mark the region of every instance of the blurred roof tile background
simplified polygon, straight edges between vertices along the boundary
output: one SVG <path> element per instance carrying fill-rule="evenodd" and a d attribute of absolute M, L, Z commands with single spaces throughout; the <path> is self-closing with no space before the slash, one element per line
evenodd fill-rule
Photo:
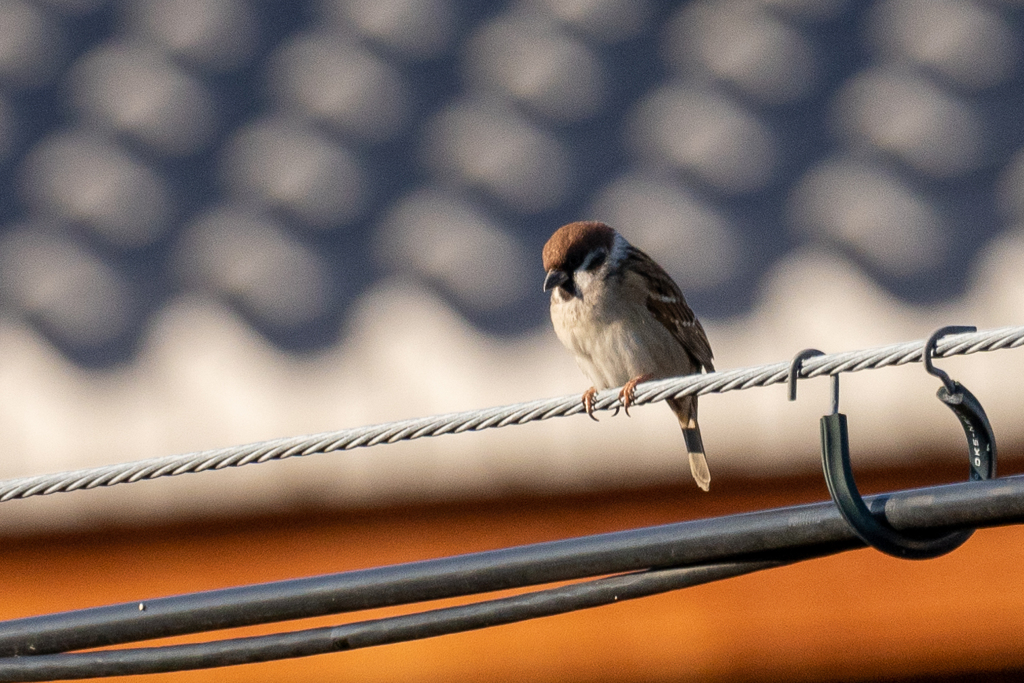
<path fill-rule="evenodd" d="M 490 389 L 449 388 L 461 407 L 583 388 L 566 356 L 544 380 L 527 371 L 554 353 L 540 284 L 539 249 L 557 225 L 586 217 L 607 220 L 668 267 L 709 329 L 723 368 L 812 345 L 817 324 L 847 348 L 855 340 L 812 314 L 806 289 L 787 295 L 794 309 L 770 316 L 775 295 L 827 261 L 824 291 L 837 292 L 850 324 L 875 325 L 862 343 L 897 341 L 949 322 L 1012 324 L 1015 304 L 1024 199 L 1024 6 L 1010 0 L 693 0 L 514 0 L 492 4 L 454 0 L 134 0 L 0 0 L 0 314 L 8 360 L 37 347 L 56 383 L 124 381 L 123 398 L 168 389 L 151 374 L 171 357 L 196 355 L 220 324 L 247 373 L 274 375 L 274 367 L 302 367 L 303 390 L 328 396 L 339 377 L 307 368 L 358 367 L 359 347 L 383 301 L 411 301 L 367 343 L 376 347 L 416 320 L 408 310 L 435 310 L 449 345 L 475 344 L 481 362 L 441 367 L 444 373 L 483 372 Z M 324 429 L 449 406 L 378 396 L 366 387 L 388 375 L 378 359 L 347 396 L 359 404 L 304 421 L 282 417 L 284 395 L 270 402 L 268 430 Z M 205 434 L 214 442 L 276 434 L 188 427 L 188 412 L 167 398 L 144 423 L 109 421 L 87 427 L 95 451 L 140 458 L 145 449 L 99 447 L 134 429 Z M 520 384 L 507 395 L 492 390 L 504 375 L 492 365 L 518 352 Z M 15 443 L 43 450 L 20 413 L 0 417 Z M 152 447 L 157 452 L 215 444 L 177 436 Z M 165 352 L 183 309 L 191 341 Z M 423 387 L 432 372 L 416 365 L 397 381 Z M 285 370 L 277 389 L 294 397 L 298 381 Z M 424 344 L 431 333 L 403 329 Z M 68 453 L 64 467 L 89 459 Z"/>

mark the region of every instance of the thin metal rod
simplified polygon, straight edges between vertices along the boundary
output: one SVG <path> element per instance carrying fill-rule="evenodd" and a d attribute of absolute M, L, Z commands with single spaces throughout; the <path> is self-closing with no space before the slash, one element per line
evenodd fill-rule
<path fill-rule="evenodd" d="M 371 569 L 155 599 L 116 605 L 0 622 L 0 655 L 37 655 L 141 641 L 154 638 L 369 609 L 654 568 L 691 566 L 752 559 L 784 559 L 780 553 L 830 552 L 862 546 L 832 502 L 826 502 L 624 531 Z M 871 513 L 896 529 L 972 528 L 1024 522 L 1024 475 L 998 479 L 925 488 L 865 498 Z"/>
<path fill-rule="evenodd" d="M 830 411 L 833 415 L 838 414 L 839 410 L 840 388 L 840 374 L 831 375 L 831 406 Z"/>

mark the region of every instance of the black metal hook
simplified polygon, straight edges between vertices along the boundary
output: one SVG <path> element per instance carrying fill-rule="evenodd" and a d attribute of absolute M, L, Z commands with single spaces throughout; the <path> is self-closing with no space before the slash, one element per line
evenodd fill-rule
<path fill-rule="evenodd" d="M 970 480 L 975 481 L 996 478 L 996 446 L 993 432 L 985 411 L 976 397 L 961 384 L 951 379 L 947 373 L 933 365 L 933 354 L 938 342 L 943 336 L 976 331 L 974 326 L 946 326 L 935 331 L 925 344 L 922 358 L 926 371 L 942 380 L 943 384 L 937 392 L 937 397 L 952 410 L 960 421 L 968 441 L 970 470 Z"/>
<path fill-rule="evenodd" d="M 909 559 L 926 559 L 946 554 L 963 544 L 973 534 L 972 530 L 960 531 L 942 534 L 907 534 L 899 532 L 875 518 L 861 496 L 855 482 L 850 462 L 847 419 L 845 415 L 838 412 L 839 392 L 839 374 L 832 374 L 832 412 L 821 419 L 822 466 L 829 492 L 843 517 L 855 532 L 866 544 L 893 556 Z M 807 349 L 794 356 L 790 369 L 790 400 L 795 400 L 796 386 L 800 365 L 807 358 L 824 354 L 814 349 Z"/>
<path fill-rule="evenodd" d="M 886 554 L 906 559 L 927 559 L 941 556 L 959 547 L 973 534 L 973 530 L 956 531 L 937 535 L 921 533 L 909 534 L 897 531 L 874 516 L 861 496 L 855 482 L 850 462 L 846 415 L 835 413 L 821 418 L 821 432 L 823 471 L 830 494 L 844 518 L 858 536 L 867 544 Z"/>
<path fill-rule="evenodd" d="M 802 366 L 803 361 L 812 357 L 826 355 L 822 351 L 815 349 L 806 349 L 795 355 L 790 365 L 788 382 L 789 388 L 789 401 L 795 401 L 797 396 L 797 383 L 799 376 L 799 372 Z M 834 414 L 838 413 L 839 400 L 839 373 L 831 374 L 831 413 Z"/>
<path fill-rule="evenodd" d="M 949 376 L 946 372 L 938 368 L 933 365 L 933 355 L 938 342 L 943 336 L 954 334 L 976 332 L 977 328 L 973 326 L 945 326 L 935 331 L 926 342 L 923 352 L 922 360 L 926 371 L 930 374 L 941 379 L 949 394 L 955 393 L 956 384 Z"/>
<path fill-rule="evenodd" d="M 789 392 L 789 401 L 795 401 L 797 396 L 797 382 L 803 361 L 812 357 L 826 355 L 822 351 L 815 349 L 805 349 L 795 355 L 790 364 L 788 380 Z"/>

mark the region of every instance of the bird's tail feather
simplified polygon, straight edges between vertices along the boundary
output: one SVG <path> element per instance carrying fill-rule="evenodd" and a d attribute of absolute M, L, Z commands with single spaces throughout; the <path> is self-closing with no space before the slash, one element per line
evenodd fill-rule
<path fill-rule="evenodd" d="M 699 426 L 696 417 L 696 397 L 686 397 L 678 400 L 671 398 L 668 402 L 679 421 L 688 453 L 691 473 L 695 481 L 704 492 L 709 490 L 711 477 L 704 450 Z"/>
<path fill-rule="evenodd" d="M 690 445 L 691 441 L 695 441 L 699 444 L 701 440 L 699 429 L 683 429 L 684 438 L 687 442 L 687 444 L 691 473 L 698 486 L 705 492 L 709 491 L 711 477 L 705 454 L 702 447 L 700 450 L 694 450 L 694 447 Z"/>

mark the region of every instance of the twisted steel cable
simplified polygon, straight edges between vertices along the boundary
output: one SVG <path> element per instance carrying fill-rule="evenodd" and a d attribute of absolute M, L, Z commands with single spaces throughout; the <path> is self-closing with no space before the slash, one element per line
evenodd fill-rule
<path fill-rule="evenodd" d="M 246 465 L 299 456 L 307 456 L 420 438 L 500 427 L 577 414 L 584 411 L 579 394 L 510 405 L 413 419 L 304 436 L 284 438 L 244 445 L 16 479 L 0 482 L 0 502 L 32 497 Z M 717 393 L 767 386 L 787 381 L 791 362 L 785 361 L 766 365 L 645 382 L 637 386 L 634 405 L 651 403 L 684 396 Z M 822 355 L 805 360 L 799 370 L 799 377 L 806 378 L 901 365 L 922 360 L 925 339 L 868 349 Z M 948 357 L 1024 346 L 1024 325 L 946 336 L 936 346 L 935 357 Z M 617 388 L 599 392 L 594 403 L 595 410 L 610 410 L 619 405 Z"/>

